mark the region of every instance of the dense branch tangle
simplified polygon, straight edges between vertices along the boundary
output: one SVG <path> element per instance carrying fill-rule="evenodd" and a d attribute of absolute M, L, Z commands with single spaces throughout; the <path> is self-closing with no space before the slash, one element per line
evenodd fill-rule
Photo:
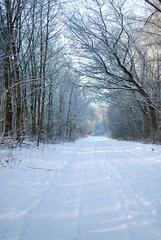
<path fill-rule="evenodd" d="M 1 94 L 0 106 L 1 110 L 0 115 L 0 130 L 4 137 L 12 134 L 16 135 L 19 132 L 25 130 L 27 134 L 37 140 L 37 145 L 44 137 L 53 138 L 74 138 L 74 134 L 76 135 L 78 130 L 82 125 L 83 113 L 89 107 L 84 97 L 81 102 L 82 95 L 81 92 L 77 98 L 76 93 L 80 88 L 68 83 L 75 77 L 79 83 L 79 78 L 70 71 L 65 58 L 66 44 L 62 40 L 62 33 L 64 26 L 63 17 L 61 11 L 61 1 L 55 0 L 40 0 L 42 1 L 32 0 L 27 1 L 21 0 L 1 0 L 0 5 L 0 61 L 2 66 L 0 73 L 2 80 L 0 84 Z M 74 107 L 79 101 L 86 105 L 84 111 Z"/>
<path fill-rule="evenodd" d="M 139 36 L 139 28 L 133 29 L 134 21 L 125 9 L 126 9 L 126 1 L 120 1 L 120 5 L 117 1 L 105 1 L 91 0 L 89 6 L 87 2 L 83 14 L 77 12 L 70 22 L 69 29 L 76 38 L 74 41 L 78 51 L 74 53 L 79 55 L 79 65 L 83 75 L 91 79 L 90 81 L 96 86 L 100 86 L 104 89 L 110 88 L 115 85 L 118 90 L 121 86 L 126 90 L 131 89 L 137 93 L 132 95 L 135 97 L 139 95 L 143 99 L 140 104 L 140 110 L 144 116 L 145 114 L 144 108 L 147 109 L 146 113 L 149 123 L 148 129 L 145 131 L 155 135 L 157 128 L 157 108 L 148 91 L 148 89 L 142 79 L 139 64 L 143 63 L 142 58 L 140 54 L 142 45 L 139 42 L 139 37 L 141 40 L 141 35 Z M 138 99 L 135 99 L 137 106 L 138 104 Z M 144 101 L 144 107 L 142 106 Z"/>

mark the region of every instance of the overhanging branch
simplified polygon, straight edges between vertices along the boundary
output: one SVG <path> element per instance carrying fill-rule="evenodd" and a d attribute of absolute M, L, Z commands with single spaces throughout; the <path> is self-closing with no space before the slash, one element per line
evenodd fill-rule
<path fill-rule="evenodd" d="M 161 12 L 161 9 L 153 3 L 151 1 L 147 0 L 144 1 L 146 2 L 153 7 L 158 11 Z M 161 2 L 161 1 L 160 0 L 160 2 Z"/>

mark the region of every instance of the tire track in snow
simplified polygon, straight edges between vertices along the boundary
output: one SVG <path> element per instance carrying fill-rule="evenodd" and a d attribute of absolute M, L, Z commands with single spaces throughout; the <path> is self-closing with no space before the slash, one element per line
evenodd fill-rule
<path fill-rule="evenodd" d="M 120 187 L 123 188 L 122 184 L 119 184 L 120 179 L 120 175 L 119 172 L 117 172 L 113 163 L 112 159 L 108 158 L 107 160 L 108 155 L 108 152 L 101 154 L 101 165 L 102 171 L 105 177 L 108 181 L 108 182 L 107 186 L 112 185 L 113 187 L 113 193 L 115 196 L 116 201 L 118 209 L 117 209 L 120 214 L 120 218 L 119 216 L 118 221 L 116 217 L 114 220 L 119 223 L 120 220 L 120 230 L 122 227 L 122 233 L 117 235 L 116 239 L 129 240 L 131 240 L 131 234 L 129 230 L 129 223 L 127 217 L 127 213 L 123 202 L 122 197 L 120 194 Z M 116 231 L 117 233 L 117 229 L 116 227 Z M 107 153 L 107 156 L 104 155 L 106 155 Z"/>
<path fill-rule="evenodd" d="M 161 240 L 161 228 L 159 224 L 160 211 L 156 217 L 152 209 L 158 211 L 160 208 L 159 202 L 154 206 L 147 204 L 155 200 L 147 190 L 148 188 L 136 178 L 144 172 L 137 160 L 135 164 L 135 158 L 131 159 L 131 155 L 130 148 L 133 153 L 135 147 L 129 148 L 133 145 L 129 145 L 128 153 L 126 150 L 126 143 L 97 137 L 79 140 L 76 144 L 68 144 L 57 148 L 56 156 L 53 151 L 53 160 L 58 161 L 58 154 L 60 158 L 60 162 L 63 158 L 66 163 L 58 172 L 36 171 L 35 181 L 42 181 L 46 182 L 44 191 L 40 191 L 35 188 L 35 197 L 30 199 L 29 205 L 27 209 L 31 207 L 31 210 L 22 217 L 21 234 L 17 235 L 3 235 L 4 239 L 9 240 L 13 239 L 26 240 L 108 240 Z M 42 162 L 42 166 L 48 166 L 46 162 Z M 51 158 L 48 165 L 52 166 Z M 34 167 L 39 167 L 36 161 Z M 149 170 L 145 169 L 148 175 Z M 35 170 L 28 169 L 30 172 Z M 34 203 L 37 199 L 40 201 Z M 157 194 L 153 196 L 161 196 Z M 16 225 L 12 224 L 12 228 Z M 137 174 L 137 168 L 139 173 Z"/>
<path fill-rule="evenodd" d="M 118 163 L 120 162 L 115 162 L 115 166 L 116 168 L 120 175 L 120 172 L 122 172 L 121 175 L 122 178 L 124 183 L 130 180 L 130 185 L 133 190 L 137 188 L 138 191 L 141 196 L 142 194 L 144 198 L 146 203 L 150 202 L 153 206 L 157 208 L 160 207 L 160 211 L 161 209 L 161 199 L 159 200 L 155 199 L 155 202 L 153 198 L 152 199 L 152 194 L 146 189 L 145 191 L 145 187 L 142 183 L 141 185 L 141 181 L 136 181 L 136 177 L 129 174 L 125 167 L 122 166 Z M 144 169 L 143 173 L 143 178 L 145 173 L 146 173 L 146 176 L 152 176 L 148 173 L 153 173 L 154 179 L 156 178 L 157 174 L 146 166 L 146 167 L 137 162 L 135 165 L 137 165 L 138 170 L 145 168 Z M 133 163 L 134 165 L 134 160 L 133 159 Z M 125 163 L 127 160 L 123 162 Z M 156 185 L 154 184 L 153 184 L 154 186 Z M 130 162 L 130 160 L 128 161 L 129 162 Z M 134 194 L 134 191 L 133 192 Z M 161 198 L 161 195 L 160 196 Z"/>
<path fill-rule="evenodd" d="M 110 239 L 120 240 L 121 239 L 126 240 L 130 239 L 124 222 L 124 218 L 120 217 L 119 201 L 116 195 L 116 190 L 111 185 L 113 178 L 106 173 L 105 168 L 105 164 L 102 160 L 102 156 L 99 151 L 100 146 L 95 143 L 93 145 L 92 155 L 90 155 L 90 159 L 86 159 L 86 168 L 83 188 L 82 191 L 82 201 L 80 209 L 81 215 L 80 215 L 78 236 L 83 240 L 95 240 L 99 239 L 103 240 Z"/>
<path fill-rule="evenodd" d="M 65 199 L 67 199 L 67 194 L 64 190 L 69 186 L 73 184 L 73 173 L 77 172 L 77 168 L 80 166 L 76 162 L 77 157 L 76 157 L 78 152 L 81 151 L 81 146 L 75 147 L 74 152 L 72 149 L 71 155 L 67 164 L 57 176 L 56 182 L 53 178 L 53 174 L 51 173 L 50 179 L 48 174 L 46 177 L 48 178 L 49 185 L 47 189 L 43 192 L 40 197 L 40 201 L 31 209 L 29 217 L 25 218 L 24 227 L 21 234 L 20 239 L 26 240 L 30 239 L 35 240 L 40 239 L 44 240 L 48 239 L 52 239 L 55 234 L 52 227 L 49 226 L 50 231 L 44 229 L 42 232 L 43 226 L 43 221 L 48 221 L 53 224 L 57 221 L 57 222 L 62 218 L 68 217 L 68 209 L 64 209 L 61 212 L 61 208 Z M 79 202 L 78 202 L 74 213 L 70 212 L 70 214 L 74 214 L 75 219 L 79 213 Z M 49 205 L 51 206 L 51 213 L 46 212 L 45 207 L 48 210 Z M 65 228 L 62 232 L 62 228 L 58 230 L 58 235 L 64 232 Z M 73 229 L 75 229 L 76 225 L 75 220 L 74 222 Z M 74 233 L 73 234 L 73 230 L 70 234 L 72 237 Z M 62 158 L 62 154 L 61 152 L 60 158 Z M 77 194 L 79 198 L 79 190 Z M 51 197 L 51 193 L 48 192 L 53 192 Z M 37 224 L 34 223 L 38 220 Z M 52 197 L 54 199 L 48 199 Z M 33 227 L 37 229 L 32 229 Z M 67 153 L 62 153 L 65 154 Z"/>
<path fill-rule="evenodd" d="M 135 240 L 133 239 L 137 240 L 141 235 L 142 233 L 144 237 L 146 230 L 147 232 L 149 231 L 149 236 L 145 238 L 140 238 L 144 240 L 150 239 L 149 240 L 155 239 L 156 240 L 160 239 L 161 235 L 161 225 L 157 218 L 154 216 L 153 211 L 150 205 L 150 204 L 153 204 L 156 208 L 157 209 L 158 207 L 147 195 L 146 193 L 137 182 L 133 179 L 131 175 L 129 175 L 127 171 L 125 171 L 124 159 L 120 159 L 120 161 L 112 159 L 105 159 L 106 167 L 111 169 L 111 176 L 115 176 L 116 180 L 116 185 L 118 189 L 118 197 L 120 200 L 123 208 L 125 212 L 125 215 L 127 220 L 126 221 L 130 230 L 130 239 Z M 141 229 L 141 225 L 144 230 L 140 231 L 140 235 L 136 237 L 136 227 Z M 150 231 L 148 228 L 149 223 L 151 227 Z M 121 162 L 123 163 L 121 166 Z M 144 197 L 144 202 L 143 200 Z M 140 227 L 139 225 L 140 222 Z M 153 230 L 152 228 L 153 225 Z M 157 236 L 156 234 L 157 231 Z"/>

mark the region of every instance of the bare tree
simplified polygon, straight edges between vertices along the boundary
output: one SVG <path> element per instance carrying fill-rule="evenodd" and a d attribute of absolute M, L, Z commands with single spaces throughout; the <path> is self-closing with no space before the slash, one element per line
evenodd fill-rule
<path fill-rule="evenodd" d="M 22 12 L 26 4 L 22 1 L 13 1 L 5 0 L 1 5 L 1 36 L 2 42 L 1 49 L 3 52 L 3 57 L 4 71 L 3 78 L 4 82 L 5 104 L 4 116 L 3 135 L 7 136 L 12 129 L 12 123 L 13 119 L 12 114 L 12 104 L 13 106 L 12 97 L 13 95 L 10 89 L 12 85 L 15 85 L 15 121 L 16 131 L 20 130 L 21 120 L 20 116 L 21 112 L 21 105 L 20 82 L 20 69 L 19 56 L 21 44 L 21 30 Z"/>
<path fill-rule="evenodd" d="M 34 0 L 2 0 L 0 3 L 0 42 L 0 75 L 2 79 L 0 86 L 1 95 L 0 102 L 0 118 L 1 133 L 5 136 L 11 135 L 19 141 L 22 134 L 24 140 L 24 132 L 36 139 L 38 146 L 40 141 L 47 137 L 54 138 L 54 137 L 61 138 L 72 139 L 75 133 L 81 131 L 82 124 L 86 125 L 86 117 L 88 118 L 87 110 L 89 103 L 82 93 L 82 88 L 79 87 L 79 77 L 74 75 L 72 70 L 70 70 L 66 56 L 66 51 L 65 47 L 66 43 L 63 42 L 63 37 L 62 32 L 64 25 L 62 12 L 60 10 L 60 1 L 56 0 L 44 0 L 40 1 Z M 72 83 L 77 81 L 77 84 Z"/>
<path fill-rule="evenodd" d="M 104 1 L 92 0 L 86 7 L 82 14 L 77 10 L 70 20 L 69 28 L 74 37 L 74 43 L 77 50 L 76 54 L 78 61 L 77 66 L 79 66 L 78 71 L 89 79 L 89 83 L 86 85 L 94 86 L 98 89 L 121 89 L 125 91 L 132 91 L 137 93 L 137 101 L 139 100 L 139 96 L 143 106 L 145 106 L 149 123 L 149 134 L 155 134 L 157 127 L 157 122 L 156 107 L 149 93 L 140 76 L 140 70 L 138 64 L 141 57 L 138 38 L 141 33 L 141 26 L 135 20 L 135 26 L 132 16 L 125 12 L 126 6 L 126 1 L 120 1 L 119 5 L 117 1 Z"/>

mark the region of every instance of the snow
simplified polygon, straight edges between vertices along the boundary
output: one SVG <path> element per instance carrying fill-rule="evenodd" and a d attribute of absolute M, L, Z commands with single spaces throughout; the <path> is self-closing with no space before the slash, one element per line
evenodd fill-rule
<path fill-rule="evenodd" d="M 20 147 L 10 151 L 5 150 L 0 156 L 8 156 L 11 160 L 9 165 L 0 168 L 0 239 L 5 240 L 115 240 L 161 240 L 161 146 L 108 139 L 104 137 L 89 137 L 78 140 L 74 143 L 70 143 L 54 145 L 42 145 L 39 147 Z"/>

